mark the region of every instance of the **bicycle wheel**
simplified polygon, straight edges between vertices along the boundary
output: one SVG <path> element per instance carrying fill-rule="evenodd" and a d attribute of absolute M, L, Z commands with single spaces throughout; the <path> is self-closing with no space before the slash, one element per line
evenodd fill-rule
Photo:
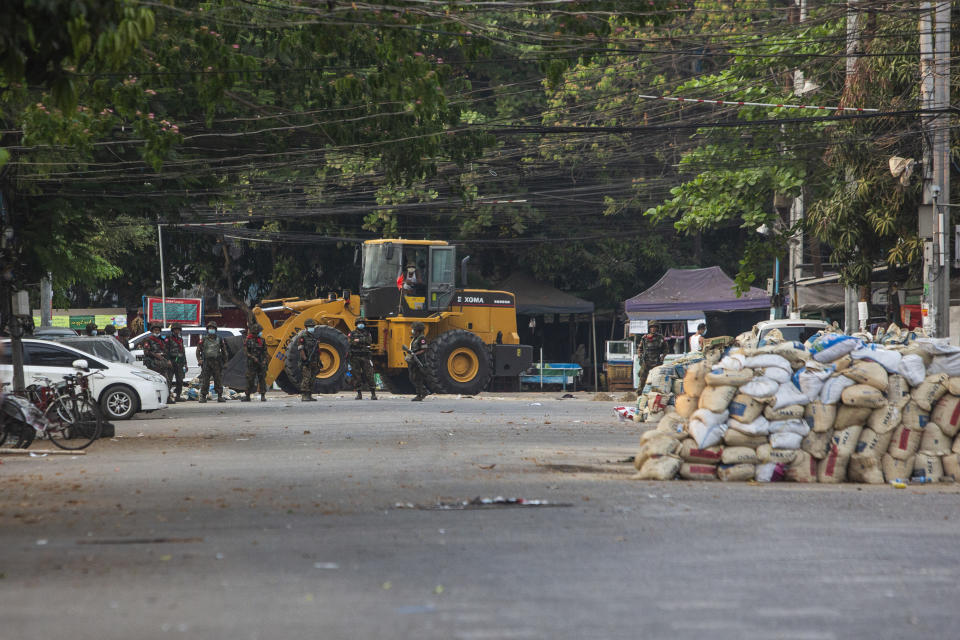
<path fill-rule="evenodd" d="M 103 416 L 98 404 L 85 398 L 79 398 L 61 397 L 54 401 L 43 414 L 49 424 L 46 434 L 55 445 L 63 449 L 74 450 L 86 448 L 95 440 L 100 437 L 103 426 Z"/>

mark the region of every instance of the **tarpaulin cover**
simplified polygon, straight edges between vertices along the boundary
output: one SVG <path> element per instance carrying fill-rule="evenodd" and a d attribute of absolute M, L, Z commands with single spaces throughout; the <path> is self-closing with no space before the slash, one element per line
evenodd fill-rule
<path fill-rule="evenodd" d="M 520 273 L 515 273 L 498 286 L 502 290 L 515 293 L 517 314 L 528 315 L 582 313 L 592 313 L 594 309 L 594 303 L 584 300 L 539 281 L 528 275 Z"/>
<path fill-rule="evenodd" d="M 770 298 L 764 290 L 752 287 L 738 298 L 734 290 L 734 282 L 717 266 L 700 269 L 669 269 L 658 282 L 645 291 L 625 301 L 625 310 L 632 316 L 645 317 L 649 314 L 675 314 L 682 317 L 682 312 L 694 312 L 690 318 L 698 317 L 697 312 L 754 310 L 770 307 Z"/>

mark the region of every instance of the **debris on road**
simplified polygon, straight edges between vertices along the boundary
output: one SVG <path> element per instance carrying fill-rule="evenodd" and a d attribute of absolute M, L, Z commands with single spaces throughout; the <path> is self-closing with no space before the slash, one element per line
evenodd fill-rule
<path fill-rule="evenodd" d="M 477 497 L 471 500 L 467 500 L 451 502 L 438 502 L 432 505 L 419 505 L 411 503 L 395 503 L 395 509 L 440 510 L 461 510 L 512 507 L 572 507 L 573 503 L 558 503 L 537 499 L 530 500 L 523 498 L 506 498 L 502 496 L 491 498 L 485 498 Z"/>

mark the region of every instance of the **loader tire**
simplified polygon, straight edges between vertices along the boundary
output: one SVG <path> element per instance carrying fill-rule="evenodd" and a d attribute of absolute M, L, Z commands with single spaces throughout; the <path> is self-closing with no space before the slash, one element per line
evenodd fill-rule
<path fill-rule="evenodd" d="M 282 391 L 288 394 L 300 394 L 299 385 L 291 381 L 286 372 L 282 371 L 276 378 L 276 384 Z"/>
<path fill-rule="evenodd" d="M 402 373 L 388 374 L 381 373 L 381 377 L 385 386 L 390 393 L 398 395 L 412 395 L 416 392 L 413 384 L 410 380 L 407 371 L 403 371 Z"/>
<path fill-rule="evenodd" d="M 493 372 L 492 360 L 489 347 L 475 334 L 465 330 L 455 329 L 442 334 L 428 346 L 425 356 L 428 385 L 433 392 L 468 395 L 474 395 L 485 389 L 489 383 Z"/>
<path fill-rule="evenodd" d="M 320 354 L 320 369 L 313 383 L 312 388 L 314 393 L 335 393 L 341 390 L 347 369 L 348 363 L 349 344 L 346 335 L 333 327 L 321 326 L 317 335 L 318 347 Z M 294 393 L 300 393 L 300 371 L 298 366 L 291 371 L 291 367 L 286 367 L 283 376 L 278 376 L 278 382 L 284 391 L 290 392 L 284 385 L 288 383 L 293 385 Z M 281 378 L 285 378 L 285 382 L 279 382 Z"/>

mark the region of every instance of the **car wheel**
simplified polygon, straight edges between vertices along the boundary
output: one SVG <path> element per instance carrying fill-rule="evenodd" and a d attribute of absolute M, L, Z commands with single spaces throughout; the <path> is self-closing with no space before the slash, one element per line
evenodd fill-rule
<path fill-rule="evenodd" d="M 139 398 L 135 390 L 128 386 L 124 385 L 116 385 L 105 390 L 101 396 L 100 403 L 103 411 L 109 420 L 125 420 L 131 418 L 137 411 L 139 407 Z"/>

